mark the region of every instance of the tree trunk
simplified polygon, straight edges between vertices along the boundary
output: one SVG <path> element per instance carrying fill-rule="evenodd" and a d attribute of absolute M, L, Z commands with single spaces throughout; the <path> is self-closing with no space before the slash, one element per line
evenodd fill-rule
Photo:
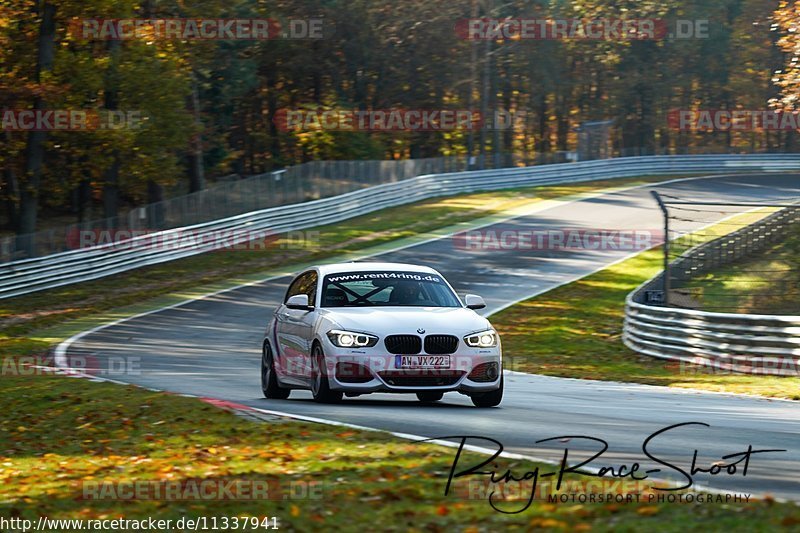
<path fill-rule="evenodd" d="M 478 40 L 473 40 L 470 44 L 470 75 L 467 99 L 467 107 L 472 113 L 474 104 L 474 97 L 475 85 L 477 77 L 477 52 Z M 467 169 L 472 171 L 473 167 L 472 158 L 474 155 L 475 133 L 475 126 L 473 122 L 468 131 L 467 142 Z M 474 20 L 478 18 L 478 4 L 476 0 L 472 0 L 472 4 L 471 19 Z"/>
<path fill-rule="evenodd" d="M 489 107 L 489 100 L 491 68 L 491 57 L 492 41 L 487 39 L 485 42 L 484 67 L 481 95 L 481 114 L 484 123 L 480 131 L 479 152 L 480 156 L 478 166 L 479 169 L 484 169 L 486 162 L 487 136 L 487 127 Z"/>
<path fill-rule="evenodd" d="M 79 184 L 77 190 L 77 206 L 78 222 L 81 223 L 87 219 L 87 206 L 89 206 L 91 202 L 91 185 L 89 179 L 82 179 Z"/>
<path fill-rule="evenodd" d="M 504 77 L 504 90 L 503 92 L 504 110 L 510 118 L 510 123 L 505 125 L 506 129 L 504 130 L 503 147 L 504 151 L 509 155 L 504 162 L 505 165 L 513 165 L 514 160 L 513 156 L 515 148 L 514 144 L 515 124 L 515 119 L 510 115 L 512 108 L 512 99 L 513 89 L 510 72 L 507 71 Z M 518 113 L 518 106 L 514 111 Z"/>
<path fill-rule="evenodd" d="M 537 157 L 540 163 L 545 163 L 545 160 L 550 150 L 550 139 L 548 125 L 547 95 L 542 91 L 539 95 L 538 110 L 538 138 L 536 141 L 536 147 Z"/>
<path fill-rule="evenodd" d="M 6 161 L 0 179 L 0 191 L 4 191 L 3 196 L 5 197 L 4 202 L 6 206 L 6 219 L 4 227 L 12 231 L 17 232 L 19 221 L 18 217 L 19 185 L 16 171 L 10 157 L 12 141 L 12 136 L 10 132 L 6 131 L 4 136 L 5 144 L 9 147 L 5 150 L 6 156 Z"/>
<path fill-rule="evenodd" d="M 491 84 L 490 82 L 491 92 L 491 121 L 493 129 L 492 136 L 492 167 L 497 169 L 500 165 L 500 159 L 503 148 L 501 138 L 500 126 L 496 123 L 498 115 L 498 97 L 497 95 L 499 90 L 497 77 L 498 78 L 497 70 L 500 62 L 496 61 L 496 68 L 492 69 Z"/>
<path fill-rule="evenodd" d="M 568 110 L 569 103 L 565 95 L 556 95 L 556 149 L 559 151 L 567 151 L 568 147 L 569 121 L 569 108 Z"/>
<path fill-rule="evenodd" d="M 22 235 L 34 232 L 36 228 L 39 194 L 44 156 L 44 145 L 46 138 L 46 133 L 42 131 L 29 133 L 24 156 L 24 179 L 20 186 L 19 195 L 19 216 L 17 228 L 18 234 Z M 54 56 L 55 22 L 56 6 L 46 1 L 42 6 L 40 27 L 38 41 L 38 51 L 35 81 L 40 82 L 42 73 L 51 70 Z M 40 96 L 35 96 L 33 108 L 36 112 L 45 109 L 45 100 Z M 33 254 L 34 243 L 30 239 L 26 239 L 27 242 L 18 243 L 29 255 Z"/>
<path fill-rule="evenodd" d="M 153 230 L 164 229 L 164 207 L 162 203 L 164 198 L 163 195 L 163 187 L 155 181 L 151 180 L 147 184 L 147 193 L 148 213 L 149 219 L 148 221 L 149 227 L 142 229 Z"/>
<path fill-rule="evenodd" d="M 104 173 L 103 204 L 105 218 L 116 218 L 119 213 L 119 181 L 120 159 L 118 150 L 114 149 L 112 153 L 112 162 Z M 104 81 L 104 109 L 110 112 L 118 110 L 119 106 L 119 89 L 118 70 L 120 51 L 120 41 L 110 40 L 107 46 L 110 57 L 110 62 Z M 112 221 L 112 227 L 116 227 L 116 223 Z"/>
<path fill-rule="evenodd" d="M 270 148 L 271 162 L 270 169 L 273 170 L 277 167 L 282 166 L 281 161 L 281 149 L 280 134 L 277 127 L 275 118 L 278 111 L 278 100 L 277 98 L 278 92 L 272 76 L 268 78 L 267 107 L 267 118 L 269 127 L 270 139 Z"/>
<path fill-rule="evenodd" d="M 103 200 L 104 218 L 115 219 L 119 213 L 119 172 L 120 164 L 118 151 L 113 151 L 113 161 L 106 171 L 103 189 Z M 117 227 L 116 221 L 110 221 L 110 227 Z"/>
<path fill-rule="evenodd" d="M 18 227 L 18 218 L 17 205 L 19 194 L 19 189 L 16 175 L 13 169 L 8 162 L 2 173 L 2 185 L 0 188 L 5 191 L 5 197 L 6 211 L 7 219 L 6 217 L 5 227 L 12 231 L 16 231 Z"/>
<path fill-rule="evenodd" d="M 193 117 L 196 130 L 190 141 L 190 148 L 188 160 L 189 164 L 189 193 L 201 191 L 205 188 L 205 181 L 203 155 L 202 125 L 199 92 L 199 84 L 197 80 L 196 74 L 192 71 L 192 90 L 189 104 Z"/>

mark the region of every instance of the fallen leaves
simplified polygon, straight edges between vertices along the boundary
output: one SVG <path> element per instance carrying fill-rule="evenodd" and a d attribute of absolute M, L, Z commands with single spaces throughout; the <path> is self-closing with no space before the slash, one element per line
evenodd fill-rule
<path fill-rule="evenodd" d="M 566 522 L 552 518 L 535 517 L 528 524 L 533 528 L 559 528 L 566 529 L 568 525 Z"/>
<path fill-rule="evenodd" d="M 652 516 L 660 513 L 660 508 L 655 506 L 644 506 L 638 508 L 636 512 L 640 515 L 645 516 Z"/>

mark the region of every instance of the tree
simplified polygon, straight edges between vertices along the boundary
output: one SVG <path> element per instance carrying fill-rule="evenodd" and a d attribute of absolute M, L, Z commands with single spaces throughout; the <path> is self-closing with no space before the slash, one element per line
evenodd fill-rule
<path fill-rule="evenodd" d="M 35 232 L 37 218 L 39 197 L 44 161 L 44 155 L 46 132 L 42 131 L 30 131 L 24 155 L 24 174 L 19 190 L 19 212 L 18 233 L 23 235 Z M 54 56 L 56 13 L 56 6 L 47 0 L 40 4 L 40 10 L 37 14 L 40 18 L 37 43 L 37 53 L 33 81 L 39 85 L 43 82 L 52 68 Z M 44 110 L 47 104 L 44 95 L 38 93 L 33 100 L 33 110 L 38 111 Z M 18 245 L 31 253 L 34 242 L 28 237 Z"/>

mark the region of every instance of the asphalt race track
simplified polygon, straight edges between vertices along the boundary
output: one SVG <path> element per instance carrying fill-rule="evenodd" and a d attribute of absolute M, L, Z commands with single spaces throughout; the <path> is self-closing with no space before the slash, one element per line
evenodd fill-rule
<path fill-rule="evenodd" d="M 609 450 L 591 465 L 598 467 L 641 462 L 644 470 L 658 466 L 642 453 L 642 442 L 655 431 L 681 422 L 704 422 L 711 427 L 683 426 L 654 439 L 648 450 L 655 456 L 688 471 L 695 449 L 699 450 L 698 465 L 708 468 L 725 455 L 752 449 L 787 449 L 783 452 L 752 455 L 746 478 L 740 468 L 735 475 L 695 475 L 696 484 L 729 492 L 763 494 L 800 501 L 800 403 L 705 393 L 629 384 L 572 380 L 513 373 L 506 374 L 506 397 L 498 409 L 476 409 L 467 397 L 451 392 L 437 405 L 421 405 L 413 395 L 379 394 L 348 399 L 335 406 L 312 403 L 309 391 L 294 391 L 289 400 L 266 400 L 261 395 L 259 379 L 260 347 L 263 329 L 290 281 L 286 277 L 240 288 L 139 317 L 89 333 L 70 345 L 67 357 L 93 355 L 102 369 L 105 358 L 140 358 L 141 372 L 114 378 L 157 389 L 234 401 L 260 408 L 429 437 L 476 435 L 498 439 L 508 451 L 558 461 L 569 446 L 571 464 L 599 447 L 596 443 L 576 438 L 536 444 L 537 440 L 567 435 L 599 437 L 609 442 Z M 624 250 L 576 251 L 464 250 L 450 237 L 378 256 L 380 260 L 427 264 L 441 271 L 459 292 L 483 295 L 491 311 L 595 271 L 632 253 Z M 742 201 L 776 200 L 800 197 L 800 176 L 770 174 L 699 179 L 633 189 L 571 203 L 484 229 L 661 229 L 661 215 L 649 193 L 652 188 L 687 199 Z M 664 466 L 654 477 L 685 480 L 679 473 Z M 470 441 L 475 445 L 491 446 L 488 442 Z"/>

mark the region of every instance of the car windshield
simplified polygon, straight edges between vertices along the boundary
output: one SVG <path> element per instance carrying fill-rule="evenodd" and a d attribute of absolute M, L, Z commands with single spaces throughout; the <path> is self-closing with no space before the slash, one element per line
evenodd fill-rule
<path fill-rule="evenodd" d="M 461 307 L 460 302 L 441 276 L 427 273 L 395 271 L 371 271 L 367 272 L 349 272 L 329 275 L 324 278 L 322 301 L 322 307 L 358 307 L 381 306 L 436 307 Z"/>

